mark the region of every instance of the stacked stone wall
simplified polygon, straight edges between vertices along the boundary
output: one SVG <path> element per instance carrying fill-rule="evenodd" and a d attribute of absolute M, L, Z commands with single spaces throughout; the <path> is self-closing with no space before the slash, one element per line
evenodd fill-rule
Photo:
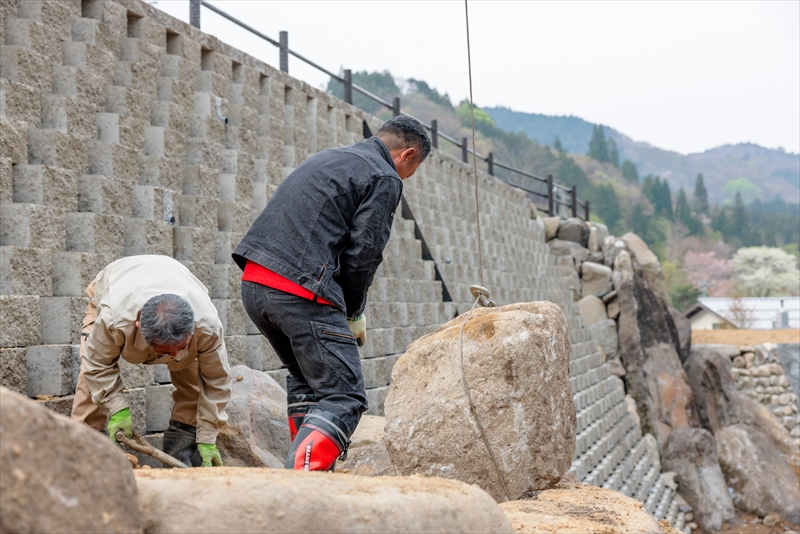
<path fill-rule="evenodd" d="M 0 382 L 68 415 L 79 364 L 79 329 L 87 301 L 83 290 L 107 263 L 130 254 L 166 254 L 182 262 L 207 286 L 223 323 L 231 365 L 243 364 L 269 373 L 281 383 L 286 370 L 244 313 L 239 290 L 240 270 L 231 261 L 230 252 L 283 179 L 308 156 L 326 148 L 347 145 L 362 139 L 363 121 L 375 132 L 381 121 L 136 0 L 11 0 L 0 7 L 0 132 Z M 683 515 L 672 498 L 675 489 L 661 473 L 658 455 L 626 407 L 622 382 L 612 372 L 593 332 L 586 328 L 558 259 L 546 246 L 544 223 L 523 193 L 484 173 L 479 173 L 483 268 L 480 272 L 472 167 L 435 150 L 416 175 L 405 182 L 406 214 L 397 213 L 392 235 L 368 299 L 368 341 L 361 353 L 372 413 L 380 413 L 393 364 L 411 342 L 473 305 L 469 285 L 483 282 L 498 304 L 545 299 L 560 304 L 570 323 L 572 347 L 570 380 L 579 418 L 578 445 L 572 471 L 584 481 L 613 488 L 644 501 L 650 512 L 682 525 Z M 162 368 L 120 364 L 138 428 L 155 440 L 167 424 L 171 403 L 169 374 Z M 423 237 L 431 254 L 422 254 Z"/>

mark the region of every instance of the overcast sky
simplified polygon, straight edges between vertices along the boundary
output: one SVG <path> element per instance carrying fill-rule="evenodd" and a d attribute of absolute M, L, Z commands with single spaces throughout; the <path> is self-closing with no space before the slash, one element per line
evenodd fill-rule
<path fill-rule="evenodd" d="M 723 144 L 749 142 L 800 153 L 800 1 L 673 2 L 513 2 L 469 0 L 474 97 L 479 106 L 504 106 L 520 111 L 553 115 L 571 115 L 612 127 L 637 140 L 682 153 L 700 152 Z M 450 96 L 455 103 L 469 95 L 463 1 L 392 2 L 388 1 L 341 2 L 216 0 L 212 3 L 276 40 L 281 29 L 289 32 L 290 48 L 336 73 L 342 66 L 357 71 L 390 71 L 396 77 L 421 79 Z M 277 49 L 204 8 L 201 16 L 202 30 L 277 67 Z M 327 83 L 326 76 L 290 57 L 290 74 L 318 87 Z M 159 0 L 154 6 L 188 22 L 188 0 Z"/>

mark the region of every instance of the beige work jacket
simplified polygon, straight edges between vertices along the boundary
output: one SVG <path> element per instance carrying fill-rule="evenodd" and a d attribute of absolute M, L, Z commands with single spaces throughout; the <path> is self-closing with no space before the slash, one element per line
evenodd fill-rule
<path fill-rule="evenodd" d="M 112 414 L 130 406 L 123 394 L 123 388 L 118 361 L 120 357 L 131 363 L 153 364 L 166 363 L 170 370 L 178 371 L 197 359 L 199 374 L 199 397 L 197 411 L 197 442 L 214 444 L 221 427 L 227 420 L 225 409 L 231 394 L 231 377 L 224 340 L 224 332 L 216 310 L 209 297 L 207 288 L 181 263 L 167 256 L 143 255 L 123 258 L 111 263 L 96 276 L 94 302 L 98 313 L 94 326 L 86 341 L 83 362 L 85 366 L 85 378 L 95 404 L 105 407 Z M 195 327 L 189 345 L 174 358 L 155 354 L 145 341 L 135 324 L 146 301 L 155 296 L 167 293 L 176 294 L 188 301 L 194 311 Z"/>

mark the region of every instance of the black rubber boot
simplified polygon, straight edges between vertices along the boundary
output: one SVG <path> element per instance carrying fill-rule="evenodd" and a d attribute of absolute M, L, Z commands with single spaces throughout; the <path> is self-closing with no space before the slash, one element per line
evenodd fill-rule
<path fill-rule="evenodd" d="M 287 396 L 287 410 L 290 435 L 290 443 L 293 442 L 298 431 L 303 422 L 303 420 L 308 411 L 318 404 L 314 395 L 306 394 Z"/>
<path fill-rule="evenodd" d="M 196 427 L 183 423 L 174 420 L 170 420 L 168 429 L 164 432 L 163 439 L 163 451 L 187 465 L 191 467 L 198 467 L 202 465 L 202 459 L 197 448 L 196 439 Z"/>
<path fill-rule="evenodd" d="M 350 431 L 339 417 L 331 413 L 315 407 L 308 411 L 287 455 L 284 467 L 288 469 L 307 471 L 334 471 L 337 459 L 344 461 L 347 457 L 347 451 L 350 444 Z"/>

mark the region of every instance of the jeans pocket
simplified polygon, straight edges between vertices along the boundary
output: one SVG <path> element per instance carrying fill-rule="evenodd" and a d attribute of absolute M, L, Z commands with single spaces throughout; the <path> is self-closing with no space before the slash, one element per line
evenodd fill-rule
<path fill-rule="evenodd" d="M 330 372 L 323 380 L 325 386 L 332 386 L 339 380 L 343 380 L 352 390 L 358 390 L 362 384 L 363 380 L 359 355 L 355 338 L 349 329 L 344 330 L 338 327 L 318 322 L 311 322 L 320 357 L 323 363 L 329 368 Z"/>

